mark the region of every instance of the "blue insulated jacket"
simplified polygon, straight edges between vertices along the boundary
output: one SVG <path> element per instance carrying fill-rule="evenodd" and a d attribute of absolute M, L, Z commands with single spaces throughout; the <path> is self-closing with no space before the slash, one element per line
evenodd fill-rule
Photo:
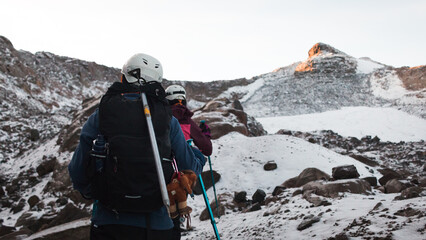
<path fill-rule="evenodd" d="M 99 132 L 99 122 L 98 109 L 88 119 L 81 130 L 80 141 L 69 164 L 68 168 L 73 186 L 77 190 L 81 192 L 83 196 L 90 196 L 91 192 L 89 180 L 85 174 L 85 167 L 89 158 L 89 153 L 91 149 L 93 140 L 96 138 Z M 103 207 L 102 205 L 95 202 L 93 208 L 92 219 L 92 223 L 96 225 L 117 224 L 141 227 L 146 227 L 146 217 L 150 217 L 150 228 L 160 230 L 172 229 L 173 225 L 172 221 L 169 217 L 165 206 L 158 210 L 147 215 L 134 213 L 123 213 L 117 214 Z M 192 149 L 186 142 L 178 121 L 176 118 L 172 117 L 170 124 L 170 137 L 172 150 L 174 153 L 179 169 L 191 169 L 199 176 L 205 163 L 205 157 L 199 157 L 201 153 L 196 149 Z"/>

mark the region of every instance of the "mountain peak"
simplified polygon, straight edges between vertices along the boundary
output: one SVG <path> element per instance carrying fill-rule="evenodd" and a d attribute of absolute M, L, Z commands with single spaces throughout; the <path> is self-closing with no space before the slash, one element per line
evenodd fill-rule
<path fill-rule="evenodd" d="M 326 52 L 334 54 L 342 54 L 344 53 L 331 46 L 327 44 L 319 42 L 320 43 L 317 43 L 309 50 L 308 55 L 309 53 L 309 58 L 313 57 L 322 53 Z"/>
<path fill-rule="evenodd" d="M 3 46 L 10 49 L 14 49 L 13 45 L 10 40 L 5 37 L 0 35 L 0 46 Z"/>
<path fill-rule="evenodd" d="M 355 60 L 351 57 L 339 50 L 327 44 L 321 43 L 316 43 L 308 52 L 309 56 L 307 60 L 301 63 L 297 66 L 295 70 L 295 74 L 314 73 L 321 73 L 319 72 L 330 74 L 355 74 L 357 65 Z"/>

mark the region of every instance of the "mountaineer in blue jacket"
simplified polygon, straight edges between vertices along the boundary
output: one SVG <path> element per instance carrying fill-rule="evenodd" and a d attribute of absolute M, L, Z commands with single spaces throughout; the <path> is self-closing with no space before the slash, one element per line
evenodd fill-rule
<path fill-rule="evenodd" d="M 173 228 L 173 223 L 161 199 L 161 194 L 151 148 L 147 125 L 140 98 L 139 92 L 144 91 L 147 96 L 159 151 L 166 183 L 170 181 L 174 170 L 170 159 L 175 158 L 179 169 L 186 169 L 194 171 L 196 175 L 200 174 L 205 163 L 205 159 L 199 151 L 190 147 L 186 141 L 177 119 L 172 116 L 164 91 L 161 85 L 162 77 L 162 67 L 158 60 L 146 54 L 136 54 L 130 58 L 123 67 L 121 83 L 117 82 L 112 85 L 102 99 L 98 109 L 88 118 L 81 131 L 80 140 L 68 168 L 74 188 L 80 192 L 85 198 L 95 199 L 91 222 L 91 239 L 180 239 L 180 231 Z M 90 156 L 93 142 L 100 135 L 106 139 L 106 158 L 100 166 Z M 137 79 L 128 73 L 136 71 L 146 81 L 143 86 L 136 85 Z"/>

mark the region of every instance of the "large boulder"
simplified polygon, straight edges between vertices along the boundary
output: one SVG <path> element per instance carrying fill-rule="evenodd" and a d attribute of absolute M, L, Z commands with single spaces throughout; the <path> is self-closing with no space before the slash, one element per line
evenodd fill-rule
<path fill-rule="evenodd" d="M 307 191 L 311 191 L 317 195 L 334 198 L 339 196 L 339 193 L 345 193 L 345 192 L 357 194 L 363 194 L 368 195 L 371 190 L 371 187 L 369 183 L 365 181 L 360 179 L 354 180 L 342 180 L 331 182 L 318 181 L 316 182 L 311 182 L 303 186 L 303 192 Z"/>
<path fill-rule="evenodd" d="M 47 156 L 43 156 L 43 161 L 36 169 L 37 172 L 39 176 L 43 176 L 53 171 L 58 163 L 56 157 Z"/>
<path fill-rule="evenodd" d="M 362 179 L 366 181 L 373 187 L 377 186 L 377 178 L 373 176 L 368 177 L 362 178 Z"/>
<path fill-rule="evenodd" d="M 387 182 L 393 179 L 400 179 L 403 177 L 399 173 L 391 169 L 381 169 L 377 170 L 383 175 L 379 180 L 379 183 L 383 186 L 385 186 Z"/>
<path fill-rule="evenodd" d="M 213 186 L 213 180 L 214 178 L 214 182 L 215 184 L 220 180 L 221 176 L 221 175 L 214 170 L 213 169 L 211 173 L 209 170 L 201 173 L 201 176 L 203 180 L 204 186 L 206 191 L 211 187 Z M 193 189 L 193 193 L 196 195 L 200 195 L 203 193 L 202 190 L 200 182 L 197 179 L 197 182 L 194 188 Z M 212 172 L 213 174 L 213 179 L 212 178 Z"/>
<path fill-rule="evenodd" d="M 398 193 L 407 188 L 407 186 L 398 180 L 397 179 L 393 179 L 389 181 L 384 185 L 386 193 Z"/>
<path fill-rule="evenodd" d="M 197 123 L 204 119 L 209 126 L 210 126 L 212 139 L 216 139 L 229 133 L 235 131 L 247 136 L 256 136 L 265 135 L 266 133 L 261 124 L 257 122 L 254 118 L 247 115 L 243 110 L 241 103 L 236 99 L 232 101 L 227 98 L 219 98 L 211 101 L 206 104 L 201 108 L 194 110 L 194 115 L 192 119 Z"/>
<path fill-rule="evenodd" d="M 265 200 L 266 194 L 263 190 L 259 189 L 258 188 L 254 194 L 253 193 L 252 199 L 253 203 L 261 203 Z"/>
<path fill-rule="evenodd" d="M 334 179 L 346 179 L 357 178 L 360 176 L 355 166 L 353 165 L 343 165 L 345 166 L 340 166 L 332 168 L 332 175 Z"/>
<path fill-rule="evenodd" d="M 217 204 L 216 206 L 216 201 L 214 198 L 210 203 L 210 207 L 215 218 L 225 215 L 225 210 L 228 209 L 233 209 L 238 208 L 232 200 L 232 196 L 227 193 L 221 195 L 218 195 L 217 201 L 218 200 Z M 200 216 L 200 220 L 202 221 L 209 220 L 210 218 L 209 213 L 207 207 L 201 212 Z"/>
<path fill-rule="evenodd" d="M 281 185 L 287 188 L 293 188 L 300 187 L 312 181 L 323 180 L 329 180 L 330 176 L 322 171 L 318 169 L 314 168 L 307 168 L 302 171 L 299 175 L 299 176 L 289 179 Z"/>
<path fill-rule="evenodd" d="M 27 201 L 30 206 L 30 209 L 36 205 L 36 204 L 40 202 L 40 198 L 36 195 L 32 195 Z"/>
<path fill-rule="evenodd" d="M 399 200 L 409 199 L 413 198 L 420 197 L 423 190 L 423 188 L 416 186 L 412 186 L 414 187 L 410 187 L 402 191 L 400 196 L 398 196 L 394 199 Z"/>

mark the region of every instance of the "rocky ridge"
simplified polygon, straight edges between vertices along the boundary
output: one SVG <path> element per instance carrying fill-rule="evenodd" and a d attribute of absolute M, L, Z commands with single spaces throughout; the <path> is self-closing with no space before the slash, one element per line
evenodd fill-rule
<path fill-rule="evenodd" d="M 220 96 L 238 96 L 247 113 L 255 117 L 280 116 L 285 116 L 321 112 L 338 109 L 347 106 L 394 107 L 415 115 L 425 118 L 426 94 L 425 86 L 426 72 L 426 66 L 396 68 L 375 62 L 367 58 L 358 59 L 348 55 L 326 44 L 317 43 L 309 51 L 309 58 L 305 61 L 296 63 L 256 77 L 255 82 L 245 87 L 234 87 L 225 92 Z"/>

